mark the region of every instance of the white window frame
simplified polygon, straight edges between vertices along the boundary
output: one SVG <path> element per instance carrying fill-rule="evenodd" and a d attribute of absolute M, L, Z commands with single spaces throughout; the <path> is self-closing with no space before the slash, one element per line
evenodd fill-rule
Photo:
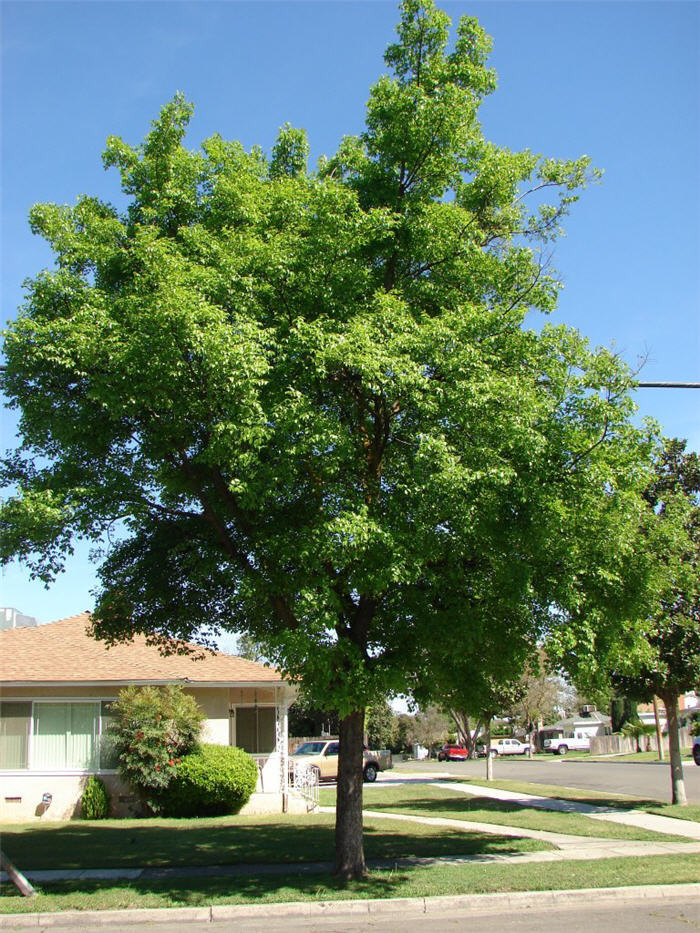
<path fill-rule="evenodd" d="M 99 705 L 98 722 L 98 738 L 102 738 L 102 703 L 115 703 L 118 697 L 52 697 L 2 697 L 2 704 L 19 703 L 29 703 L 31 707 L 28 742 L 27 769 L 0 769 L 0 773 L 4 776 L 50 775 L 65 776 L 91 774 L 116 774 L 118 769 L 37 769 L 33 768 L 35 705 L 45 703 L 63 704 L 80 703 L 95 703 Z"/>

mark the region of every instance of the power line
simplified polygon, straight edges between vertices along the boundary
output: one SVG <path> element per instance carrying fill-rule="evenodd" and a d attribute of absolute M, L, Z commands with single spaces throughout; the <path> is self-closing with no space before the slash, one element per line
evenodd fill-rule
<path fill-rule="evenodd" d="M 673 388 L 696 389 L 700 389 L 700 382 L 636 382 L 636 388 Z"/>

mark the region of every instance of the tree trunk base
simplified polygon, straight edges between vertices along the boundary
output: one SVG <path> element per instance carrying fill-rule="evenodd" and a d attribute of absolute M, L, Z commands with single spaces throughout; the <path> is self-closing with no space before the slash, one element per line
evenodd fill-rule
<path fill-rule="evenodd" d="M 362 813 L 363 765 L 364 710 L 352 712 L 340 722 L 339 734 L 340 740 L 336 809 L 335 858 L 334 876 L 341 881 L 347 881 L 364 878 L 367 874 L 363 845 L 363 820 Z"/>

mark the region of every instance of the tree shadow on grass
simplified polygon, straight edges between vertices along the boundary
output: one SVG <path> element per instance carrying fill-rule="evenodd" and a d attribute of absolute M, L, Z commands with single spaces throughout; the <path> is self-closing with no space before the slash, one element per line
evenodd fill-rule
<path fill-rule="evenodd" d="M 241 824 L 234 818 L 215 821 L 188 821 L 180 826 L 174 821 L 112 821 L 101 823 L 76 822 L 53 827 L 49 825 L 9 828 L 3 832 L 3 850 L 20 870 L 160 867 L 327 862 L 333 862 L 335 843 L 334 818 L 332 813 L 292 819 Z M 531 840 L 515 840 L 487 834 L 465 832 L 445 827 L 428 827 L 403 823 L 374 825 L 369 818 L 365 826 L 365 845 L 367 858 L 394 858 L 519 851 L 530 847 Z M 425 800 L 424 805 L 435 810 L 442 802 Z"/>

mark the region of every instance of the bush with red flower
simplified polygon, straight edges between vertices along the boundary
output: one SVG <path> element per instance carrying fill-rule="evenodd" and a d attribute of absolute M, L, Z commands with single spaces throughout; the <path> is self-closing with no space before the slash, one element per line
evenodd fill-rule
<path fill-rule="evenodd" d="M 118 772 L 152 813 L 159 813 L 161 809 L 160 798 L 172 779 L 183 756 L 196 749 L 203 722 L 205 717 L 195 700 L 178 685 L 123 688 L 111 709 L 112 723 L 110 727 L 111 744 L 118 757 Z"/>

